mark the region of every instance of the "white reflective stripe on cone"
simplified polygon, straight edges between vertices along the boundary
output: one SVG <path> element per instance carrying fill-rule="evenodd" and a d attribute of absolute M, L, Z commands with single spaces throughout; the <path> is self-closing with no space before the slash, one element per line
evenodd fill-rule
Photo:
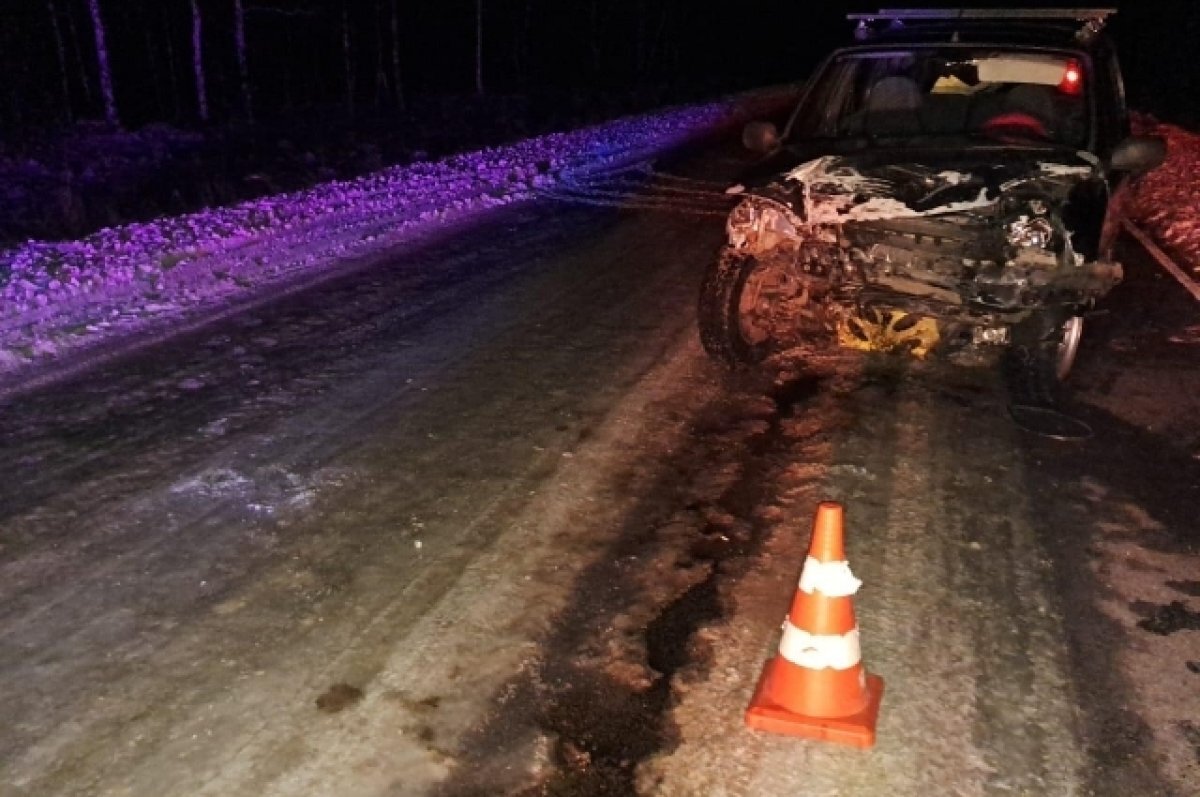
<path fill-rule="evenodd" d="M 859 632 L 856 628 L 843 635 L 814 635 L 785 621 L 783 634 L 779 648 L 780 655 L 797 666 L 815 670 L 829 668 L 840 670 L 848 669 L 860 663 L 861 655 Z"/>
<path fill-rule="evenodd" d="M 852 575 L 848 561 L 822 562 L 809 555 L 806 559 L 799 583 L 799 590 L 809 594 L 818 591 L 829 597 L 845 597 L 854 595 L 863 582 Z"/>

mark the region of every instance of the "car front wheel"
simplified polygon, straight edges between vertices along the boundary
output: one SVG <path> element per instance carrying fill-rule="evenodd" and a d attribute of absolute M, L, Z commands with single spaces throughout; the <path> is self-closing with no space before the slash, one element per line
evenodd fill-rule
<path fill-rule="evenodd" d="M 772 335 L 772 311 L 780 296 L 780 278 L 776 270 L 763 265 L 756 257 L 736 251 L 726 251 L 708 272 L 701 286 L 698 309 L 698 319 L 701 342 L 710 356 L 732 367 L 757 362 L 766 355 Z"/>

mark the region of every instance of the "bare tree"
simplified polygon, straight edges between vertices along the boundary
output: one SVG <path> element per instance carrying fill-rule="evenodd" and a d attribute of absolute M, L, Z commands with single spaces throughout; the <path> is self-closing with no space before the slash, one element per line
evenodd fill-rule
<path fill-rule="evenodd" d="M 645 0 L 635 0 L 635 13 L 636 17 L 634 43 L 634 63 L 639 74 L 644 74 L 644 56 L 646 48 L 646 15 Z"/>
<path fill-rule="evenodd" d="M 397 0 L 391 0 L 390 8 L 391 12 L 390 26 L 391 32 L 391 48 L 392 86 L 398 110 L 405 110 L 405 98 L 402 80 L 400 53 L 399 16 Z"/>
<path fill-rule="evenodd" d="M 63 110 L 68 123 L 73 122 L 73 115 L 67 65 L 66 49 L 59 22 L 57 11 L 54 0 L 47 0 L 46 4 L 51 24 L 52 33 L 54 40 L 60 77 L 60 89 L 62 96 Z"/>
<path fill-rule="evenodd" d="M 193 68 L 197 101 L 197 108 L 200 121 L 206 124 L 209 120 L 209 112 L 203 61 L 202 32 L 203 23 L 201 14 L 197 0 L 191 0 L 192 28 L 192 46 Z"/>
<path fill-rule="evenodd" d="M 181 94 L 176 53 L 174 43 L 174 29 L 170 17 L 165 8 L 160 6 L 160 18 L 163 36 L 162 35 L 168 68 L 169 85 L 173 111 L 173 119 L 177 121 L 181 115 Z"/>
<path fill-rule="evenodd" d="M 483 70 L 483 0 L 476 0 L 476 37 L 475 60 L 475 78 L 476 94 L 482 97 L 484 93 Z"/>
<path fill-rule="evenodd" d="M 159 66 L 160 61 L 158 48 L 155 39 L 155 32 L 151 25 L 142 25 L 143 39 L 151 81 L 153 86 L 156 104 L 159 116 L 165 118 L 167 111 L 167 104 L 164 97 L 164 91 Z"/>
<path fill-rule="evenodd" d="M 375 0 L 373 8 L 374 14 L 372 24 L 374 32 L 375 63 L 374 86 L 374 101 L 377 114 L 380 112 L 389 92 L 387 75 L 384 65 L 383 38 L 381 26 L 382 6 L 382 0 Z"/>
<path fill-rule="evenodd" d="M 343 0 L 341 7 L 341 25 L 343 60 L 345 84 L 345 100 L 346 110 L 349 116 L 354 117 L 354 100 L 355 86 L 352 53 L 352 48 L 347 3 Z"/>
<path fill-rule="evenodd" d="M 253 100 L 249 76 L 246 39 L 245 16 L 243 0 L 234 0 L 234 35 L 240 83 L 241 95 L 244 116 L 248 122 L 253 123 L 254 117 Z"/>
<path fill-rule="evenodd" d="M 19 128 L 23 123 L 26 104 L 18 89 L 19 85 L 26 85 L 29 81 L 19 81 L 8 79 L 0 83 L 0 90 L 4 93 L 5 107 L 0 107 L 0 124 L 4 125 L 6 130 L 9 124 Z M 17 26 L 4 19 L 0 24 L 0 69 L 7 78 L 21 68 L 21 57 L 13 40 Z M 6 14 L 11 10 L 3 9 Z"/>
<path fill-rule="evenodd" d="M 79 77 L 86 106 L 90 108 L 94 103 L 94 93 L 89 72 L 85 65 L 77 27 L 70 5 L 66 5 L 65 13 L 68 35 L 71 46 L 71 54 L 76 73 Z"/>
<path fill-rule="evenodd" d="M 592 71 L 594 75 L 599 75 L 600 71 L 600 29 L 601 25 L 599 4 L 598 0 L 591 0 L 589 6 L 590 43 L 591 65 Z"/>
<path fill-rule="evenodd" d="M 106 123 L 113 127 L 119 127 L 120 123 L 115 100 L 109 55 L 106 43 L 105 30 L 99 7 L 99 0 L 88 0 L 88 6 L 93 24 L 97 62 L 104 105 Z"/>
<path fill-rule="evenodd" d="M 530 60 L 529 51 L 529 46 L 532 11 L 532 0 L 523 0 L 520 14 L 515 26 L 514 44 L 512 51 L 514 72 L 518 83 L 522 87 L 526 86 L 528 66 Z"/>
<path fill-rule="evenodd" d="M 291 58 L 283 58 L 283 65 L 283 86 L 282 109 L 284 113 L 290 115 L 295 107 L 294 88 L 294 65 Z M 290 25 L 284 27 L 286 47 L 286 52 L 294 52 L 295 33 Z"/>
<path fill-rule="evenodd" d="M 306 23 L 314 19 L 325 20 L 337 5 L 331 1 L 318 4 L 289 2 L 285 5 L 262 5 L 235 0 L 235 11 L 243 10 L 248 17 L 273 17 L 272 27 L 282 32 L 285 56 L 279 59 L 276 73 L 280 79 L 279 108 L 288 115 L 297 107 L 296 84 L 303 81 L 296 78 L 298 58 L 289 56 L 308 43 L 298 45 L 296 27 L 298 23 Z M 253 86 L 250 82 L 247 62 L 245 85 L 246 97 L 253 103 L 254 97 Z M 341 6 L 345 6 L 345 0 L 338 0 Z M 243 48 L 245 44 L 244 39 L 238 47 Z M 235 18 L 235 28 L 239 24 Z"/>
<path fill-rule="evenodd" d="M 670 19 L 670 8 L 665 2 L 662 6 L 656 30 L 652 35 L 649 41 L 644 68 L 647 72 L 654 71 L 657 77 L 662 77 L 663 71 L 658 65 L 660 61 L 659 56 L 666 51 L 668 45 L 666 41 Z"/>

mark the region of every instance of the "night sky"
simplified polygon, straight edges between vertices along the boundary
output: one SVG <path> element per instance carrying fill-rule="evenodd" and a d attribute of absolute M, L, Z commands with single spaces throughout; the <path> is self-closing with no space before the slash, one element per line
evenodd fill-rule
<path fill-rule="evenodd" d="M 702 12 L 689 0 L 483 0 L 483 85 L 487 96 L 568 92 L 581 97 L 645 88 L 658 89 L 661 97 L 685 99 L 804 77 L 830 48 L 851 39 L 846 11 L 875 10 L 875 4 L 742 1 Z M 259 120 L 283 119 L 317 110 L 346 109 L 348 96 L 356 113 L 386 114 L 396 110 L 391 22 L 393 0 L 245 0 L 246 50 L 255 114 Z M 103 118 L 89 0 L 4 0 L 0 5 L 0 125 L 5 133 L 77 119 Z M 193 73 L 191 0 L 97 0 L 103 17 L 121 123 L 130 128 L 158 120 L 193 126 L 199 122 Z M 1166 2 L 1123 2 L 1114 29 L 1121 44 L 1133 105 L 1179 121 L 1200 122 L 1200 68 L 1192 50 L 1200 37 L 1200 3 L 1175 0 Z M 436 3 L 395 0 L 402 98 L 475 95 L 476 0 L 440 0 Z M 234 33 L 234 0 L 195 0 L 203 21 L 202 48 L 211 123 L 220 123 L 243 115 Z M 342 20 L 345 13 L 353 87 L 348 94 Z M 922 1 L 919 6 L 962 5 Z M 1061 7 L 1062 0 L 1040 4 Z"/>

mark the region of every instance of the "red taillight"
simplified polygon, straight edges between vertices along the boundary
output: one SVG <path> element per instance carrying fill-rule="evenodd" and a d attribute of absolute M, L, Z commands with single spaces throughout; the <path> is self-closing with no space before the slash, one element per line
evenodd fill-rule
<path fill-rule="evenodd" d="M 1079 63 L 1071 60 L 1068 64 L 1058 88 L 1064 93 L 1072 95 L 1077 95 L 1081 93 L 1083 88 L 1083 74 Z"/>

